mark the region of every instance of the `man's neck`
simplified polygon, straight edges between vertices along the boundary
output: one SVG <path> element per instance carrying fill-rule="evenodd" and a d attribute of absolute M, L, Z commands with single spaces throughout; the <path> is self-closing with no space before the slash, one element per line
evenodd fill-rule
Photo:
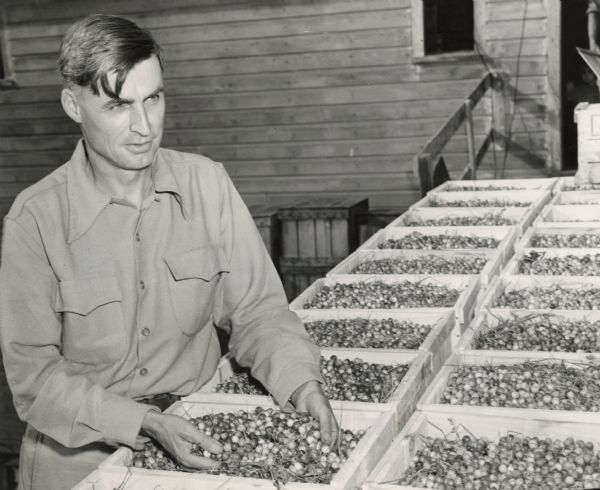
<path fill-rule="evenodd" d="M 137 208 L 141 208 L 142 202 L 147 193 L 149 192 L 152 180 L 152 168 L 151 166 L 138 170 L 127 170 L 105 164 L 99 164 L 94 161 L 94 157 L 88 154 L 86 170 L 89 172 L 92 179 L 98 188 L 110 196 L 117 199 L 129 202 Z"/>

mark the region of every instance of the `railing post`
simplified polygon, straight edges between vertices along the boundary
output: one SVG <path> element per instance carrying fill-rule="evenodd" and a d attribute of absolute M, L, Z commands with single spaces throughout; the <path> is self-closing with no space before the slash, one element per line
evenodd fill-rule
<path fill-rule="evenodd" d="M 417 155 L 417 164 L 421 195 L 423 198 L 427 193 L 428 191 L 432 189 L 432 179 L 430 159 L 430 153 L 421 153 Z"/>
<path fill-rule="evenodd" d="M 506 133 L 508 125 L 507 121 L 510 113 L 509 100 L 505 86 L 505 80 L 502 74 L 495 73 L 492 82 L 492 119 L 493 127 L 495 130 L 495 135 L 501 137 L 501 145 L 503 149 L 506 137 Z"/>
<path fill-rule="evenodd" d="M 477 167 L 476 163 L 475 146 L 473 125 L 472 108 L 472 103 L 470 99 L 464 101 L 465 116 L 466 114 L 465 125 L 466 137 L 467 141 L 468 157 L 468 168 L 470 171 L 470 179 L 476 180 L 476 173 Z"/>

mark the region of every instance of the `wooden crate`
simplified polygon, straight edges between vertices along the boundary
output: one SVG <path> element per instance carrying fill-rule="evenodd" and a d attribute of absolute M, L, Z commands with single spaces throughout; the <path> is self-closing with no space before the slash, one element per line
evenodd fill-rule
<path fill-rule="evenodd" d="M 334 257 L 341 258 L 346 256 L 358 246 L 359 236 L 359 216 L 366 214 L 368 207 L 368 199 L 334 198 L 322 198 L 298 202 L 288 207 L 279 207 L 278 214 L 282 227 L 282 257 Z"/>
<path fill-rule="evenodd" d="M 499 200 L 507 205 L 499 207 L 512 207 L 509 203 L 528 203 L 528 206 L 515 206 L 518 207 L 532 207 L 537 213 L 549 202 L 552 196 L 549 190 L 538 190 L 512 191 L 476 191 L 454 192 L 438 192 L 427 195 L 416 203 L 412 205 L 409 209 L 417 209 L 423 207 L 455 207 L 447 204 L 458 201 L 491 200 Z M 432 206 L 434 200 L 444 205 Z M 460 206 L 463 207 L 478 207 L 476 206 Z"/>
<path fill-rule="evenodd" d="M 597 226 L 586 226 L 576 227 L 568 226 L 564 227 L 556 226 L 557 227 L 540 225 L 529 228 L 515 244 L 515 252 L 519 252 L 525 249 L 529 249 L 534 248 L 532 244 L 533 238 L 542 235 L 550 234 L 555 235 L 580 235 L 589 234 L 600 235 L 600 221 Z M 583 248 L 569 248 L 565 247 L 561 249 L 579 250 Z M 549 248 L 536 247 L 540 250 L 548 251 Z M 589 250 L 594 250 L 590 248 Z"/>
<path fill-rule="evenodd" d="M 586 255 L 592 255 L 600 254 L 600 248 L 554 248 L 550 249 L 538 248 L 523 248 L 513 256 L 507 264 L 503 271 L 504 274 L 511 275 L 522 275 L 523 273 L 519 272 L 520 265 L 526 255 L 530 253 L 537 253 L 548 258 L 560 257 L 564 257 L 569 255 L 573 256 L 582 257 Z M 524 274 L 527 275 L 532 275 L 536 277 L 542 276 L 555 277 L 580 277 L 574 275 L 570 276 L 563 274 L 552 275 L 548 274 Z M 587 277 L 592 277 L 594 276 L 584 276 Z"/>
<path fill-rule="evenodd" d="M 341 260 L 359 246 L 361 217 L 365 216 L 368 210 L 368 199 L 334 198 L 322 198 L 300 201 L 288 207 L 279 207 L 278 216 L 281 223 L 281 256 L 279 262 L 279 268 L 287 298 L 291 300 L 318 278 L 322 277 Z"/>
<path fill-rule="evenodd" d="M 564 362 L 570 367 L 577 369 L 582 369 L 581 358 L 574 361 L 571 356 L 565 356 L 560 353 L 553 353 L 550 357 L 547 352 L 529 352 L 523 351 L 513 352 L 512 356 L 506 354 L 498 357 L 485 352 L 473 351 L 465 351 L 452 354 L 446 363 L 440 370 L 419 401 L 417 408 L 428 412 L 436 412 L 443 413 L 450 417 L 462 414 L 493 416 L 512 416 L 531 418 L 541 418 L 545 420 L 580 422 L 600 422 L 600 412 L 594 412 L 506 407 L 496 407 L 476 405 L 454 405 L 441 403 L 442 396 L 451 374 L 460 366 L 486 366 L 515 365 L 527 362 L 540 362 L 546 365 L 559 365 Z M 600 360 L 589 360 L 586 364 L 600 365 Z"/>
<path fill-rule="evenodd" d="M 454 236 L 464 236 L 484 238 L 494 238 L 500 242 L 496 249 L 492 249 L 500 254 L 502 263 L 506 263 L 512 255 L 514 251 L 514 245 L 517 241 L 518 235 L 517 229 L 511 226 L 469 227 L 412 227 L 390 226 L 377 233 L 360 247 L 359 250 L 384 250 L 378 248 L 388 240 L 396 240 L 415 233 L 427 236 L 445 235 Z M 461 251 L 472 250 L 483 251 L 491 249 L 442 249 L 448 251 Z M 389 249 L 392 250 L 421 250 L 419 249 Z"/>
<path fill-rule="evenodd" d="M 600 205 L 547 205 L 541 212 L 534 222 L 534 226 L 555 227 L 595 227 L 600 226 Z"/>
<path fill-rule="evenodd" d="M 495 440 L 509 433 L 519 433 L 524 435 L 564 440 L 569 437 L 597 443 L 597 435 L 600 431 L 600 418 L 593 422 L 561 421 L 522 417 L 510 414 L 496 417 L 483 415 L 462 413 L 452 417 L 440 412 L 417 411 L 392 443 L 378 464 L 367 478 L 362 490 L 414 490 L 415 487 L 394 484 L 406 471 L 411 458 L 423 445 L 422 436 L 438 437 L 449 436 L 455 432 L 457 437 L 467 435 Z"/>
<path fill-rule="evenodd" d="M 525 208 L 513 207 L 501 208 L 497 207 L 491 208 L 433 208 L 421 207 L 419 208 L 411 209 L 390 223 L 388 227 L 394 227 L 398 226 L 411 227 L 416 223 L 420 223 L 426 220 L 439 219 L 449 217 L 478 217 L 490 215 L 500 215 L 510 220 L 517 229 L 519 235 L 533 223 L 537 214 L 533 208 Z M 473 226 L 464 226 L 470 228 L 478 228 L 482 225 L 475 225 Z M 504 227 L 509 225 L 502 225 L 499 227 Z M 420 227 L 429 227 L 424 225 Z"/>
<path fill-rule="evenodd" d="M 600 204 L 600 190 L 583 190 L 579 191 L 566 191 L 556 194 L 548 204 L 553 205 L 596 205 Z"/>
<path fill-rule="evenodd" d="M 511 358 L 518 352 L 534 353 L 547 358 L 553 359 L 557 357 L 574 362 L 586 362 L 600 359 L 600 347 L 598 353 L 550 351 L 524 351 L 489 349 L 475 349 L 473 345 L 475 340 L 481 335 L 485 335 L 487 331 L 496 326 L 500 321 L 516 317 L 529 317 L 533 313 L 529 310 L 496 309 L 492 312 L 482 309 L 475 317 L 471 323 L 465 330 L 461 339 L 456 348 L 457 352 L 465 352 L 471 354 L 482 354 L 492 356 L 497 359 L 505 357 Z M 536 310 L 543 315 L 549 315 L 571 321 L 586 320 L 593 322 L 600 320 L 600 311 L 570 310 Z"/>
<path fill-rule="evenodd" d="M 371 407 L 356 411 L 346 406 L 343 410 L 334 408 L 334 412 L 343 429 L 366 431 L 347 461 L 333 478 L 329 485 L 301 483 L 289 483 L 279 487 L 287 489 L 309 489 L 328 488 L 335 489 L 358 488 L 386 450 L 397 431 L 395 425 L 393 411 L 387 409 L 382 411 Z M 133 468 L 129 466 L 132 460 L 132 452 L 129 448 L 121 447 L 101 464 L 98 470 L 102 477 L 110 479 L 112 484 L 119 482 L 128 477 L 127 490 L 146 490 L 150 489 L 179 490 L 183 489 L 194 490 L 221 490 L 276 489 L 274 483 L 268 480 L 248 478 L 206 475 L 199 472 L 189 473 Z M 251 400 L 241 400 L 237 402 L 224 403 L 205 401 L 201 403 L 186 401 L 179 401 L 169 408 L 168 412 L 188 418 L 200 416 L 207 413 L 232 412 L 243 410 L 253 410 L 257 405 Z M 275 407 L 274 404 L 260 404 L 264 407 Z M 137 483 L 144 477 L 146 486 Z"/>
<path fill-rule="evenodd" d="M 416 313 L 412 310 L 395 310 L 391 312 L 380 310 L 324 310 L 308 309 L 296 311 L 303 323 L 320 320 L 337 320 L 357 318 L 365 318 L 375 320 L 392 318 L 399 321 L 409 321 L 422 325 L 431 325 L 431 330 L 417 350 L 431 353 L 431 370 L 434 374 L 443 364 L 452 351 L 451 340 L 451 335 L 455 327 L 455 315 L 451 312 L 426 312 Z M 340 351 L 357 349 L 335 348 Z M 400 350 L 388 349 L 393 352 Z M 408 352 L 412 350 L 402 350 Z"/>
<path fill-rule="evenodd" d="M 515 310 L 510 308 L 504 308 L 497 306 L 493 306 L 497 299 L 501 297 L 505 290 L 524 289 L 531 289 L 537 287 L 541 287 L 559 285 L 564 288 L 577 289 L 595 287 L 600 288 L 600 278 L 596 276 L 582 277 L 584 276 L 546 276 L 514 275 L 504 274 L 501 276 L 493 279 L 485 294 L 480 306 L 481 310 L 489 310 L 494 313 L 505 310 Z M 565 310 L 555 309 L 550 311 L 562 314 L 569 311 L 578 311 L 576 310 Z M 549 310 L 525 309 L 530 312 L 544 312 Z M 593 311 L 591 310 L 581 310 L 584 311 Z"/>
<path fill-rule="evenodd" d="M 276 208 L 264 205 L 257 205 L 249 207 L 249 209 L 267 250 L 277 269 L 279 266 L 280 247 L 281 233 L 281 228 L 278 216 L 278 212 Z"/>
<path fill-rule="evenodd" d="M 360 359 L 368 363 L 374 363 L 390 365 L 406 364 L 410 366 L 400 384 L 387 401 L 382 403 L 339 400 L 330 400 L 331 407 L 342 412 L 349 409 L 358 410 L 372 407 L 382 411 L 392 410 L 395 416 L 396 426 L 399 430 L 406 422 L 414 410 L 418 400 L 424 392 L 426 387 L 432 380 L 435 373 L 432 370 L 431 353 L 426 351 L 391 349 L 387 350 L 377 349 L 337 349 L 323 348 L 320 353 L 323 357 L 328 358 L 334 355 L 341 359 Z M 186 397 L 183 401 L 223 403 L 244 401 L 251 401 L 257 405 L 274 402 L 270 396 L 263 395 L 228 394 L 215 392 L 217 385 L 227 381 L 237 372 L 243 371 L 230 355 L 226 355 L 222 359 L 214 376 L 197 392 Z"/>
<path fill-rule="evenodd" d="M 390 259 L 395 260 L 407 260 L 421 258 L 428 256 L 436 256 L 451 260 L 455 258 L 484 257 L 488 260 L 480 274 L 474 274 L 480 276 L 482 287 L 486 288 L 492 278 L 499 275 L 505 263 L 505 254 L 487 249 L 461 250 L 412 250 L 406 249 L 400 250 L 396 249 L 364 250 L 359 249 L 345 259 L 328 273 L 326 277 L 330 277 L 334 275 L 348 274 L 361 275 L 353 272 L 359 265 L 367 261 L 372 260 Z"/>
<path fill-rule="evenodd" d="M 378 280 L 391 284 L 404 281 L 419 283 L 431 283 L 446 286 L 460 291 L 460 295 L 454 307 L 394 309 L 374 309 L 369 311 L 377 311 L 393 313 L 400 311 L 410 311 L 416 314 L 432 312 L 436 313 L 452 311 L 455 317 L 455 325 L 451 338 L 453 345 L 457 342 L 464 328 L 473 317 L 477 303 L 480 286 L 480 279 L 476 276 L 447 276 L 441 275 L 431 276 L 420 276 L 408 275 L 392 276 L 367 276 L 371 281 Z M 310 301 L 323 286 L 331 286 L 337 283 L 347 284 L 365 281 L 364 276 L 340 275 L 318 280 L 293 301 L 290 305 L 290 309 L 298 312 L 305 311 L 304 305 Z M 324 311 L 361 310 L 350 308 L 348 309 L 308 309 L 315 311 Z"/>
<path fill-rule="evenodd" d="M 485 191 L 495 191 L 500 190 L 504 191 L 523 190 L 547 190 L 552 191 L 558 182 L 558 178 L 531 178 L 527 179 L 495 179 L 473 180 L 448 180 L 428 193 L 445 192 Z"/>
<path fill-rule="evenodd" d="M 553 190 L 554 194 L 567 191 L 594 190 L 600 190 L 600 184 L 585 184 L 575 185 L 575 176 L 570 177 L 563 177 L 559 178 Z"/>

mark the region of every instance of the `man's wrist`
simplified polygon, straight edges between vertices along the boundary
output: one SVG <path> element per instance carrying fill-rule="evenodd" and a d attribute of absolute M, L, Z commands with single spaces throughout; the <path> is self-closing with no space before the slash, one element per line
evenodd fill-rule
<path fill-rule="evenodd" d="M 141 435 L 153 437 L 153 435 L 157 432 L 159 427 L 161 423 L 162 413 L 157 409 L 153 408 L 146 413 L 142 421 L 140 433 Z"/>
<path fill-rule="evenodd" d="M 290 397 L 290 401 L 295 408 L 297 408 L 299 401 L 305 398 L 310 394 L 314 392 L 323 392 L 319 381 L 315 380 L 311 380 L 306 382 L 301 385 L 294 391 Z"/>

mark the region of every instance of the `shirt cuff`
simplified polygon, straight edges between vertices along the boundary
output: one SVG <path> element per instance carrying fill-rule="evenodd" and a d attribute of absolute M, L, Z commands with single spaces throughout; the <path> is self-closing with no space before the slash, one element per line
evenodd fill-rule
<path fill-rule="evenodd" d="M 320 372 L 318 363 L 303 363 L 283 370 L 284 374 L 278 378 L 274 386 L 271 387 L 271 392 L 275 400 L 280 408 L 284 409 L 289 401 L 292 394 L 301 386 L 307 382 L 315 380 L 323 384 L 323 381 Z"/>
<path fill-rule="evenodd" d="M 134 447 L 138 436 L 141 430 L 143 420 L 148 411 L 158 409 L 150 405 L 139 403 L 129 398 L 114 396 L 103 406 L 102 420 L 103 434 L 104 438 L 107 442 L 112 441 L 132 447 Z"/>

